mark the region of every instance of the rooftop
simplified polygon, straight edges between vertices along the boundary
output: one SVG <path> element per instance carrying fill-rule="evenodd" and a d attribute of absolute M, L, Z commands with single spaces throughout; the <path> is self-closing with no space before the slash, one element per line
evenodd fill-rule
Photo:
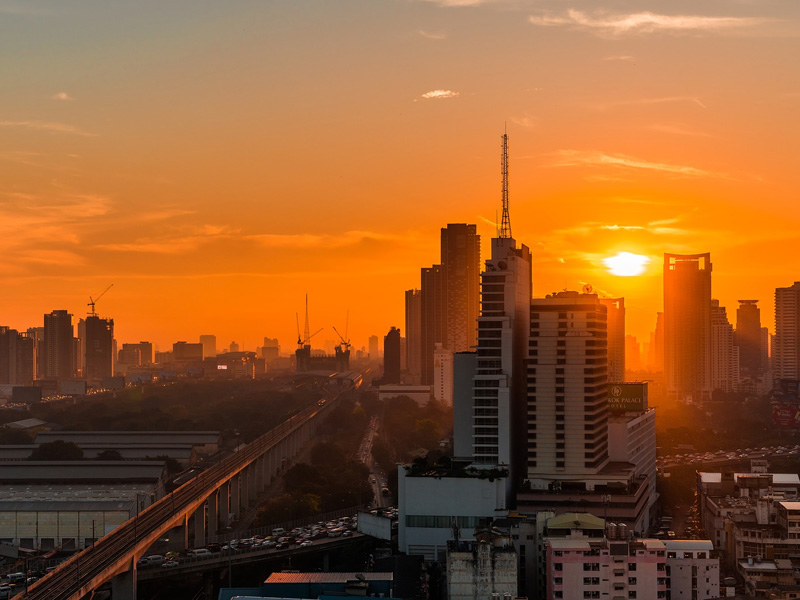
<path fill-rule="evenodd" d="M 366 581 L 393 581 L 393 572 L 316 572 L 314 573 L 273 573 L 265 580 L 264 584 L 285 583 L 344 583 L 357 580 L 361 577 Z"/>

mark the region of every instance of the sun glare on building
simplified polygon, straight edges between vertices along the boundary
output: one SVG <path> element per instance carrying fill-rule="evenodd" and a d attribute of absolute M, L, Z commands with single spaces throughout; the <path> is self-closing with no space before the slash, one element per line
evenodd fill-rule
<path fill-rule="evenodd" d="M 627 277 L 640 275 L 645 271 L 646 265 L 650 262 L 650 258 L 646 256 L 625 252 L 621 252 L 614 256 L 605 258 L 602 260 L 610 274 Z"/>

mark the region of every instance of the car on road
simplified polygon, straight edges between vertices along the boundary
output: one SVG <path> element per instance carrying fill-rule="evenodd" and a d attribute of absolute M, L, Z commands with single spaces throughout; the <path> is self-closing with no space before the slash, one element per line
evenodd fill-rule
<path fill-rule="evenodd" d="M 298 546 L 302 548 L 304 547 L 308 547 L 313 545 L 313 542 L 309 540 L 305 540 L 307 541 L 304 541 Z"/>

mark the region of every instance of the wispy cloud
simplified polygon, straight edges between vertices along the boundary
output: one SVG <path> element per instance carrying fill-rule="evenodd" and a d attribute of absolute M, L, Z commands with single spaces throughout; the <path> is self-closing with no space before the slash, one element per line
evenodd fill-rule
<path fill-rule="evenodd" d="M 439 5 L 445 7 L 466 7 L 477 6 L 496 2 L 499 0 L 415 0 Z"/>
<path fill-rule="evenodd" d="M 521 117 L 512 117 L 511 120 L 512 123 L 521 127 L 528 128 L 533 128 L 537 127 L 539 123 L 539 118 L 526 115 Z"/>
<path fill-rule="evenodd" d="M 63 92 L 58 92 L 51 97 L 52 99 L 60 101 L 72 101 L 75 99 L 66 92 L 61 91 Z"/>
<path fill-rule="evenodd" d="M 703 137 L 717 137 L 708 133 L 692 129 L 684 126 L 668 124 L 654 124 L 647 127 L 648 130 L 663 133 L 680 136 Z"/>
<path fill-rule="evenodd" d="M 614 55 L 612 56 L 608 56 L 603 58 L 603 60 L 608 61 L 630 61 L 634 60 L 634 57 L 629 55 Z"/>
<path fill-rule="evenodd" d="M 441 40 L 447 39 L 447 35 L 445 32 L 418 30 L 417 34 L 427 39 L 440 41 Z"/>
<path fill-rule="evenodd" d="M 549 14 L 529 16 L 530 23 L 540 26 L 560 26 L 578 30 L 593 32 L 602 35 L 619 36 L 629 34 L 638 34 L 662 32 L 667 33 L 711 32 L 717 33 L 754 27 L 765 22 L 763 18 L 692 15 L 669 15 L 653 13 L 648 11 L 628 14 L 609 14 L 603 11 L 591 13 L 570 8 L 564 15 Z"/>
<path fill-rule="evenodd" d="M 616 168 L 624 168 L 652 170 L 693 177 L 706 177 L 711 176 L 722 177 L 726 175 L 683 165 L 653 162 L 639 158 L 618 154 L 608 154 L 598 151 L 563 150 L 556 153 L 560 158 L 555 161 L 552 166 L 581 166 L 585 165 L 606 166 Z"/>
<path fill-rule="evenodd" d="M 26 128 L 39 131 L 42 131 L 53 134 L 69 134 L 90 137 L 95 137 L 97 134 L 86 132 L 74 126 L 66 124 L 33 120 L 28 121 L 0 121 L 0 127 L 21 128 Z"/>
<path fill-rule="evenodd" d="M 692 103 L 704 109 L 708 108 L 698 97 L 690 96 L 666 96 L 662 97 L 643 98 L 623 100 L 599 104 L 595 104 L 593 107 L 600 110 L 624 106 L 639 105 L 652 105 L 670 103 Z"/>
<path fill-rule="evenodd" d="M 446 99 L 455 97 L 459 95 L 459 92 L 455 91 L 448 90 L 436 89 L 422 94 L 417 100 L 422 99 L 426 100 L 433 99 Z"/>

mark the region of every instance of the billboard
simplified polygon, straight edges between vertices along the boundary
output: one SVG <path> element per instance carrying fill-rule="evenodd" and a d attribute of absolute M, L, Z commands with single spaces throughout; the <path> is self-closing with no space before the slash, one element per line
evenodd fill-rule
<path fill-rule="evenodd" d="M 35 386 L 16 386 L 12 388 L 12 402 L 15 403 L 29 403 L 27 404 L 41 402 L 42 398 L 42 388 Z"/>
<path fill-rule="evenodd" d="M 642 412 L 648 408 L 647 401 L 647 382 L 619 382 L 619 383 L 608 383 L 608 408 L 610 412 L 620 413 L 625 412 Z"/>
<path fill-rule="evenodd" d="M 87 381 L 77 380 L 75 381 L 60 381 L 60 392 L 64 395 L 75 395 L 82 396 L 87 394 Z"/>
<path fill-rule="evenodd" d="M 777 403 L 772 406 L 772 419 L 773 425 L 783 428 L 800 428 L 800 407 L 792 404 Z"/>

